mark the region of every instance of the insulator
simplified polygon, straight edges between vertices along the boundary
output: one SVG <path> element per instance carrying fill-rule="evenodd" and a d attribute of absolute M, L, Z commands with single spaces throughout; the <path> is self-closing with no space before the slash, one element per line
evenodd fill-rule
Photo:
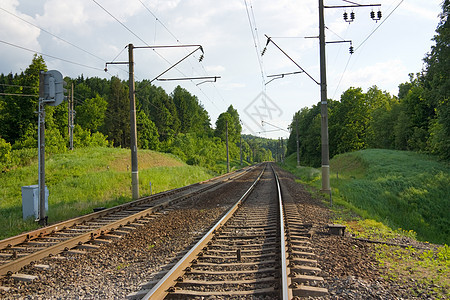
<path fill-rule="evenodd" d="M 355 13 L 353 12 L 351 12 L 350 15 L 351 20 L 353 21 L 355 18 Z"/>
<path fill-rule="evenodd" d="M 344 12 L 343 17 L 346 22 L 348 20 L 348 16 L 347 12 Z"/>
<path fill-rule="evenodd" d="M 371 11 L 370 16 L 373 20 L 375 17 L 375 12 L 373 11 Z"/>
<path fill-rule="evenodd" d="M 350 46 L 349 49 L 350 54 L 353 54 L 354 53 L 354 49 L 353 46 Z"/>
<path fill-rule="evenodd" d="M 382 15 L 382 13 L 383 12 L 379 11 L 377 13 L 377 18 L 380 19 L 381 19 Z"/>
<path fill-rule="evenodd" d="M 262 57 L 265 53 L 267 49 L 266 46 L 262 51 L 261 55 Z"/>

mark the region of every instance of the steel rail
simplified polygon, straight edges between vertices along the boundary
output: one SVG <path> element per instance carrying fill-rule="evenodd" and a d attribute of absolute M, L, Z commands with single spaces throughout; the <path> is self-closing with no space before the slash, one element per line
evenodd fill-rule
<path fill-rule="evenodd" d="M 227 176 L 230 176 L 226 180 L 234 179 L 238 176 L 243 175 L 254 167 L 250 167 L 243 170 L 242 174 L 239 174 L 240 170 L 231 173 L 227 173 L 201 182 L 182 187 L 145 197 L 126 203 L 110 208 L 95 212 L 51 225 L 12 237 L 0 240 L 0 250 L 37 239 L 75 225 L 94 220 L 119 211 L 130 208 L 149 203 L 151 201 L 155 200 L 178 193 L 193 187 L 212 182 L 216 180 L 220 180 Z"/>
<path fill-rule="evenodd" d="M 266 168 L 265 164 L 263 169 L 257 178 L 250 187 L 243 195 L 213 227 L 205 234 L 203 238 L 196 243 L 172 268 L 144 297 L 141 299 L 164 299 L 168 293 L 168 289 L 173 285 L 177 278 L 181 276 L 184 272 L 185 268 L 189 266 L 199 250 L 206 246 L 207 244 L 212 238 L 217 229 L 223 226 L 233 215 L 253 190 L 261 178 Z"/>
<path fill-rule="evenodd" d="M 288 272 L 287 259 L 288 255 L 286 247 L 285 225 L 284 220 L 284 215 L 282 195 L 281 189 L 278 176 L 275 170 L 271 164 L 272 171 L 275 177 L 277 188 L 278 200 L 279 204 L 280 232 L 280 241 L 281 267 L 281 285 L 280 289 L 281 295 L 280 294 L 281 299 L 285 300 L 292 299 L 292 292 L 289 287 L 290 283 L 288 276 Z"/>
<path fill-rule="evenodd" d="M 54 245 L 27 255 L 4 264 L 0 265 L 0 276 L 4 276 L 18 271 L 23 267 L 30 263 L 41 259 L 50 255 L 53 255 L 93 240 L 103 235 L 121 227 L 169 206 L 182 200 L 206 191 L 229 180 L 238 178 L 244 175 L 250 168 L 239 174 L 234 173 L 227 178 L 203 187 L 200 189 L 164 202 L 154 206 L 112 222 Z M 63 230 L 74 225 L 80 224 L 84 222 L 89 221 L 129 208 L 137 206 L 137 204 L 131 206 L 123 203 L 123 205 L 87 215 L 47 227 L 46 228 L 1 241 L 3 245 L 7 245 L 7 247 L 2 249 L 6 250 L 11 246 L 10 242 L 15 242 L 20 245 L 17 241 L 27 242 L 32 239 L 36 239 L 55 232 L 58 230 Z M 221 179 L 225 176 L 219 176 Z"/>

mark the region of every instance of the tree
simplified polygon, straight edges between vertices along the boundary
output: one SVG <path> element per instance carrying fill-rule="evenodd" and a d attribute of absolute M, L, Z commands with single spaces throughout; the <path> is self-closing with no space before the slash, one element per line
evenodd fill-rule
<path fill-rule="evenodd" d="M 76 123 L 80 124 L 84 129 L 88 129 L 92 132 L 97 132 L 104 125 L 105 115 L 108 106 L 108 102 L 97 94 L 95 98 L 86 99 L 82 105 L 78 106 L 76 113 Z"/>
<path fill-rule="evenodd" d="M 450 9 L 450 0 L 444 0 L 442 3 L 442 12 L 440 16 L 440 21 L 436 30 L 436 34 L 433 39 L 435 44 L 427 55 L 424 60 L 426 64 L 426 71 L 424 77 L 424 84 L 435 107 L 436 115 L 436 119 L 431 121 L 429 128 L 430 137 L 428 141 L 429 149 L 434 153 L 445 159 L 450 159 L 450 105 L 449 101 L 450 95 L 450 76 L 449 72 L 450 66 L 450 24 L 448 20 Z"/>
<path fill-rule="evenodd" d="M 180 122 L 180 133 L 187 133 L 189 132 L 204 135 L 206 130 L 207 134 L 210 127 L 210 119 L 208 114 L 206 110 L 200 104 L 198 98 L 179 86 L 177 86 L 174 90 L 171 96 L 176 107 L 177 115 Z"/>
<path fill-rule="evenodd" d="M 392 130 L 398 117 L 399 105 L 398 98 L 389 96 L 390 94 L 382 91 L 375 86 L 372 86 L 365 94 L 365 101 L 368 106 L 370 117 L 366 134 L 367 140 L 367 146 L 371 148 L 375 148 L 394 149 L 394 140 L 395 138 Z"/>
<path fill-rule="evenodd" d="M 129 147 L 130 143 L 130 111 L 128 90 L 127 86 L 122 83 L 121 80 L 116 77 L 111 77 L 110 89 L 108 97 L 108 104 L 105 117 L 105 125 L 102 133 L 108 136 L 108 139 L 112 142 L 114 146 L 125 147 Z"/>
<path fill-rule="evenodd" d="M 234 138 L 232 136 L 235 131 L 235 127 L 234 129 L 235 124 L 233 118 L 230 113 L 226 112 L 220 114 L 216 122 L 215 135 L 215 136 L 220 138 L 222 141 L 226 141 L 227 130 L 228 128 L 228 140 L 230 144 Z"/>
<path fill-rule="evenodd" d="M 238 142 L 241 134 L 242 128 L 239 115 L 236 109 L 231 105 L 230 105 L 227 110 L 231 117 L 231 120 L 233 123 L 232 131 L 230 131 L 231 135 L 231 140 L 234 142 Z"/>
<path fill-rule="evenodd" d="M 159 146 L 159 135 L 157 129 L 155 125 L 141 109 L 138 109 L 137 114 L 137 129 L 138 143 L 138 147 L 144 149 L 158 150 Z"/>
<path fill-rule="evenodd" d="M 42 56 L 34 55 L 32 62 L 26 70 L 19 76 L 10 76 L 8 83 L 16 86 L 7 88 L 7 92 L 30 95 L 36 95 L 36 97 L 27 97 L 9 96 L 5 97 L 3 102 L 0 106 L 1 125 L 0 130 L 0 135 L 8 142 L 12 144 L 26 134 L 30 124 L 37 124 L 38 120 L 37 114 L 35 113 L 38 109 L 39 81 L 39 75 L 41 70 L 48 71 Z"/>
<path fill-rule="evenodd" d="M 369 113 L 368 106 L 361 88 L 350 88 L 341 95 L 341 100 L 332 110 L 330 114 L 330 125 L 329 129 L 330 135 L 330 145 L 336 145 L 335 148 L 329 148 L 331 157 L 336 154 L 363 149 L 366 148 L 367 144 L 366 130 L 369 123 Z M 336 151 L 334 152 L 330 151 L 333 149 Z"/>

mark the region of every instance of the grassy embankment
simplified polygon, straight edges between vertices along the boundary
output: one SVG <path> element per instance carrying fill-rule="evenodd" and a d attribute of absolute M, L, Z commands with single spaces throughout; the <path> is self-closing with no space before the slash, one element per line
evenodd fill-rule
<path fill-rule="evenodd" d="M 417 284 L 413 292 L 419 295 L 423 294 L 444 299 L 448 296 L 450 284 L 450 247 L 446 246 L 450 243 L 450 170 L 448 162 L 440 162 L 432 157 L 411 152 L 371 149 L 338 155 L 330 162 L 333 206 L 335 221 L 346 225 L 349 231 L 359 237 L 380 240 L 401 240 L 403 236 L 445 245 L 434 250 L 418 250 L 412 247 L 403 248 L 380 245 L 376 246 L 375 254 L 380 265 L 386 269 L 385 277 L 396 282 L 409 281 Z M 321 169 L 305 167 L 296 168 L 296 154 L 286 158 L 283 167 L 298 177 L 300 182 L 308 186 L 311 192 L 321 196 L 317 191 L 321 188 Z M 324 201 L 329 204 L 329 197 L 325 196 Z"/>
<path fill-rule="evenodd" d="M 448 162 L 440 162 L 432 157 L 411 152 L 371 149 L 338 155 L 330 161 L 333 203 L 341 207 L 356 213 L 365 219 L 373 219 L 395 229 L 402 228 L 405 232 L 416 233 L 419 240 L 450 245 L 450 167 Z M 300 181 L 317 189 L 321 189 L 321 174 L 319 169 L 303 167 L 296 168 L 296 159 L 294 155 L 287 159 L 284 167 L 298 176 Z"/>
<path fill-rule="evenodd" d="M 105 148 L 86 148 L 47 157 L 46 162 L 46 184 L 49 189 L 49 223 L 53 223 L 89 213 L 96 207 L 111 207 L 131 200 L 131 193 L 130 156 L 129 149 Z M 203 168 L 187 165 L 172 155 L 142 150 L 138 152 L 139 170 L 140 196 L 150 195 L 150 181 L 154 193 L 183 186 L 211 178 L 213 174 Z M 37 159 L 32 159 L 27 165 L 15 168 L 5 173 L 0 173 L 0 240 L 4 238 L 37 228 L 37 224 L 32 219 L 22 220 L 22 210 L 21 187 L 29 185 L 37 184 L 38 172 Z"/>

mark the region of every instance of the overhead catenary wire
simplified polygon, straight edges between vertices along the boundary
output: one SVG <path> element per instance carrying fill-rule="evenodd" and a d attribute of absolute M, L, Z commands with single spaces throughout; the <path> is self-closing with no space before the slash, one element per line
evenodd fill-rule
<path fill-rule="evenodd" d="M 91 52 L 55 34 L 37 25 L 32 23 L 21 17 L 1 7 L 0 6 L 0 10 L 1 10 L 29 25 L 34 27 L 40 30 L 69 45 L 75 48 L 86 53 L 91 56 L 104 62 L 106 61 L 106 60 Z M 117 67 L 120 70 L 124 71 L 124 70 Z M 118 54 L 122 53 L 122 51 Z"/>
<path fill-rule="evenodd" d="M 394 12 L 403 2 L 405 0 L 400 0 L 400 1 L 395 7 L 383 20 L 375 29 L 371 31 L 371 33 L 353 50 L 355 51 L 362 47 L 362 46 L 379 28 Z M 341 75 L 333 96 L 333 98 L 335 97 L 337 92 L 344 77 L 352 57 L 352 55 L 350 55 L 344 68 L 344 70 Z M 337 34 L 332 31 L 333 33 L 337 35 Z M 328 27 L 327 29 L 331 31 Z"/>
<path fill-rule="evenodd" d="M 355 52 L 356 51 L 372 36 L 380 27 L 380 26 L 384 24 L 384 23 L 394 12 L 404 1 L 405 0 L 400 0 L 400 1 L 397 5 L 383 20 L 361 43 L 355 48 Z"/>
<path fill-rule="evenodd" d="M 70 42 L 60 37 L 41 27 L 36 25 L 13 13 L 1 7 L 0 6 L 0 10 L 1 10 L 13 16 L 30 25 L 64 42 L 88 54 L 100 60 L 105 61 L 104 59 Z"/>
<path fill-rule="evenodd" d="M 263 88 L 266 84 L 265 81 L 264 71 L 261 57 L 260 53 L 261 53 L 259 44 L 259 40 L 257 36 L 257 29 L 255 20 L 254 19 L 254 24 L 252 24 L 252 20 L 250 15 L 249 8 L 247 2 L 247 0 L 244 0 L 244 2 L 246 9 L 248 19 L 251 32 L 257 57 L 260 70 L 262 79 L 262 84 Z M 252 11 L 253 18 L 254 18 L 253 9 L 251 4 L 250 3 L 250 7 Z M 255 29 L 254 31 L 253 29 L 253 25 L 254 25 Z"/>
<path fill-rule="evenodd" d="M 100 7 L 109 15 L 118 22 L 125 28 L 135 36 L 142 42 L 146 45 L 151 46 L 141 38 L 129 28 L 119 20 L 111 13 L 104 7 L 99 4 L 96 0 L 91 0 L 94 2 Z M 197 87 L 212 104 L 219 110 L 216 105 L 206 94 L 201 88 L 197 86 Z M 165 61 L 170 65 L 172 65 L 172 63 L 167 59 L 155 50 L 153 49 L 154 52 Z M 184 76 L 186 76 L 182 71 L 175 67 L 175 68 L 178 72 Z M 148 7 L 147 6 L 147 11 L 153 15 L 153 16 L 157 16 L 156 15 L 152 13 Z M 180 41 L 172 34 L 178 42 Z M 146 83 L 150 85 L 150 82 Z M 193 83 L 192 79 L 191 82 Z"/>
<path fill-rule="evenodd" d="M 40 95 L 36 94 L 28 94 L 12 93 L 0 93 L 0 95 L 7 96 L 14 96 L 29 97 L 37 97 Z"/>
<path fill-rule="evenodd" d="M 140 0 L 138 0 L 150 14 L 154 17 L 156 21 L 160 23 L 163 27 L 175 40 L 178 44 L 182 44 L 179 38 L 172 32 L 154 12 L 150 10 L 151 9 Z M 212 103 L 215 108 L 216 108 L 218 112 L 220 110 L 217 106 L 203 90 L 196 84 L 191 79 L 191 83 L 194 84 L 207 99 L 208 101 Z M 224 98 L 221 94 L 214 82 L 212 84 L 220 98 L 221 98 L 222 102 L 226 103 L 225 99 Z M 199 61 L 200 65 L 205 75 L 208 75 L 208 72 L 206 70 L 202 61 Z M 177 69 L 183 76 L 187 76 L 184 73 Z M 193 69 L 193 67 L 190 61 L 188 60 L 192 67 Z M 194 53 L 193 57 L 196 57 Z M 170 62 L 166 60 L 166 62 L 170 63 Z"/>
<path fill-rule="evenodd" d="M 0 86 L 14 87 L 29 88 L 36 88 L 39 86 L 28 86 L 18 85 L 8 84 L 4 84 L 0 83 Z"/>
<path fill-rule="evenodd" d="M 0 39 L 0 43 L 2 43 L 11 46 L 27 51 L 35 53 L 40 55 L 45 56 L 52 58 L 68 63 L 80 66 L 91 69 L 99 71 L 105 71 L 99 68 L 90 66 L 76 62 L 65 59 L 48 54 L 44 53 L 21 46 L 8 42 L 1 40 Z"/>
<path fill-rule="evenodd" d="M 91 0 L 96 4 L 103 10 L 120 24 L 128 31 L 142 42 L 145 44 L 147 44 L 144 40 L 135 33 L 122 22 L 111 13 L 105 8 L 95 0 Z"/>

